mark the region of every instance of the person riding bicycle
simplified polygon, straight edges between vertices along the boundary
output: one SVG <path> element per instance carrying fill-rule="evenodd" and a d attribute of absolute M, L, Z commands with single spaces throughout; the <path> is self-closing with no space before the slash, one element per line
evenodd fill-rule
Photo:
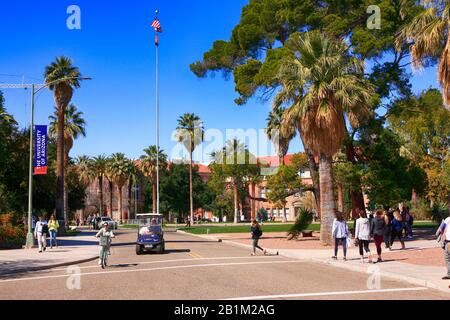
<path fill-rule="evenodd" d="M 109 225 L 106 221 L 103 225 L 103 227 L 96 235 L 97 238 L 100 238 L 99 244 L 101 247 L 99 258 L 99 265 L 101 265 L 103 269 L 107 264 L 107 257 L 110 252 L 111 239 L 116 237 L 115 236 L 112 231 L 113 230 L 109 230 Z"/>

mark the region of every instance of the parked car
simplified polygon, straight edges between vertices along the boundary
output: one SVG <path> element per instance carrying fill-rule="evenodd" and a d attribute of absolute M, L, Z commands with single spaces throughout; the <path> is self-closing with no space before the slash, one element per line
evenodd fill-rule
<path fill-rule="evenodd" d="M 96 219 L 98 220 L 98 221 L 96 225 L 97 230 L 100 230 L 105 222 L 107 222 L 109 226 L 110 230 L 116 230 L 118 229 L 118 225 L 117 222 L 113 221 L 110 217 L 101 217 Z"/>

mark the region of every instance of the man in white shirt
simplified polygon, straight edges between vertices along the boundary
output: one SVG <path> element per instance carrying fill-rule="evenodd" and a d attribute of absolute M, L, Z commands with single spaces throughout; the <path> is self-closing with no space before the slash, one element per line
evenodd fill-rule
<path fill-rule="evenodd" d="M 36 224 L 34 232 L 35 237 L 38 241 L 39 253 L 41 253 L 46 250 L 47 239 L 46 238 L 47 234 L 44 229 L 46 225 L 48 230 L 48 225 L 44 218 L 40 215 L 39 220 Z"/>
<path fill-rule="evenodd" d="M 449 217 L 445 219 L 440 228 L 440 232 L 442 236 L 442 240 L 445 244 L 444 249 L 444 256 L 446 264 L 447 270 L 447 276 L 446 276 L 441 279 L 446 280 L 450 280 L 450 217 Z"/>

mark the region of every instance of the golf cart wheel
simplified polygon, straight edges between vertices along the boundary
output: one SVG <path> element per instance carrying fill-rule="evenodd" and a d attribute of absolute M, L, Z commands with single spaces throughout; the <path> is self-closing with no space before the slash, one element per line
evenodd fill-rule
<path fill-rule="evenodd" d="M 165 242 L 162 242 L 160 246 L 159 247 L 159 254 L 163 254 L 165 251 Z"/>
<path fill-rule="evenodd" d="M 142 247 L 143 246 L 137 245 L 136 246 L 136 254 L 138 255 L 142 255 L 143 252 Z"/>

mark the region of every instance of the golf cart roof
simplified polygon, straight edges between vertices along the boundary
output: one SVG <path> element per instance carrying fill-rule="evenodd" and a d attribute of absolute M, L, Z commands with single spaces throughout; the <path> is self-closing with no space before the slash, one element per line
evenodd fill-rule
<path fill-rule="evenodd" d="M 164 215 L 162 214 L 151 213 L 147 214 L 136 214 L 137 217 L 161 217 Z"/>

